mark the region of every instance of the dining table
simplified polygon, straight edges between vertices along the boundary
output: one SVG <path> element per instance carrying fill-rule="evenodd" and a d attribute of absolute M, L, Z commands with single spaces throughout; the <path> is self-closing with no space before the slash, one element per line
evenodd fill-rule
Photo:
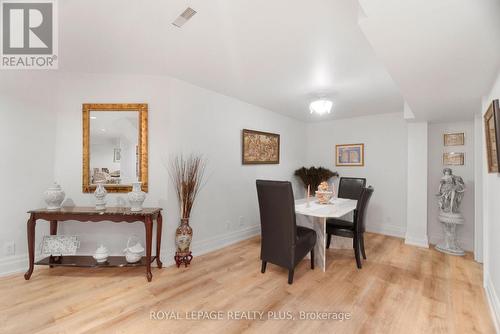
<path fill-rule="evenodd" d="M 333 198 L 326 204 L 320 204 L 314 196 L 309 198 L 299 199 L 295 201 L 295 210 L 298 225 L 314 229 L 316 233 L 316 244 L 314 249 L 315 253 L 315 265 L 326 271 L 326 244 L 327 240 L 326 227 L 326 222 L 328 218 L 340 218 L 345 216 L 348 218 L 353 213 L 356 208 L 357 204 L 356 200 L 341 198 Z"/>

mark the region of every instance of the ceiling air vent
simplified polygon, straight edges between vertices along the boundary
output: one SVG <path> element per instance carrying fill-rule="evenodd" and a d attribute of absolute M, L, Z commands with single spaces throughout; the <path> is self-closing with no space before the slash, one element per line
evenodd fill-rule
<path fill-rule="evenodd" d="M 189 7 L 172 23 L 175 26 L 180 28 L 181 27 L 197 13 L 195 10 Z"/>

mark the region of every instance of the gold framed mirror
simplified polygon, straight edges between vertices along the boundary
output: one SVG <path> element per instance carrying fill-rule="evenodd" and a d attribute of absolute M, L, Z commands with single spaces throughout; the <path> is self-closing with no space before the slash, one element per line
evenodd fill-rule
<path fill-rule="evenodd" d="M 142 182 L 142 190 L 148 192 L 148 104 L 82 104 L 83 132 L 83 166 L 82 189 L 84 193 L 95 192 L 97 182 L 103 182 L 107 191 L 113 193 L 124 193 L 132 191 L 132 182 Z"/>

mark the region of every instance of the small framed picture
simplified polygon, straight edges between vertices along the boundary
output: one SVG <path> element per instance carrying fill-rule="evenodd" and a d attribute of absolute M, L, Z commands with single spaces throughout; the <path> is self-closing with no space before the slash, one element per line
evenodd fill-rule
<path fill-rule="evenodd" d="M 465 154 L 462 152 L 446 152 L 444 153 L 443 154 L 443 165 L 448 166 L 457 166 L 464 165 L 465 161 Z"/>
<path fill-rule="evenodd" d="M 336 166 L 364 166 L 364 144 L 343 144 L 341 145 L 336 145 Z"/>
<path fill-rule="evenodd" d="M 113 162 L 120 162 L 121 160 L 121 148 L 115 148 L 113 154 Z"/>
<path fill-rule="evenodd" d="M 465 145 L 465 135 L 462 131 L 461 133 L 446 133 L 443 135 L 444 141 L 444 146 L 461 146 Z"/>

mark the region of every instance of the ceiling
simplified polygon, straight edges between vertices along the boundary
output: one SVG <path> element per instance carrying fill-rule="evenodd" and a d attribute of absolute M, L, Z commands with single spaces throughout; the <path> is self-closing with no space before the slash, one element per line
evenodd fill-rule
<path fill-rule="evenodd" d="M 132 73 L 169 75 L 189 82 L 301 120 L 350 117 L 370 114 L 402 111 L 403 100 L 397 88 L 358 26 L 359 7 L 356 1 L 332 0 L 289 1 L 283 0 L 213 0 L 173 1 L 157 0 L 144 1 L 120 0 L 67 0 L 59 2 L 60 24 L 60 70 L 66 71 Z M 308 104 L 321 95 L 334 101 L 333 114 L 321 117 L 309 115 Z M 170 24 L 188 5 L 199 12 L 181 29 Z"/>
<path fill-rule="evenodd" d="M 371 0 L 360 0 L 365 16 L 360 22 L 360 26 L 373 47 L 377 55 L 393 78 L 412 111 L 419 120 L 437 121 L 471 119 L 474 113 L 480 111 L 482 97 L 488 94 L 500 67 L 500 1 L 496 0 Z"/>
<path fill-rule="evenodd" d="M 121 140 L 125 139 L 133 143 L 137 143 L 138 139 L 138 113 L 127 111 L 122 112 L 118 111 L 92 111 L 90 114 L 90 134 L 92 143 L 97 143 L 103 140 Z"/>
<path fill-rule="evenodd" d="M 354 0 L 311 0 L 305 1 L 265 0 L 191 0 L 148 0 L 65 0 L 59 2 L 59 61 L 60 71 L 104 73 L 158 74 L 169 75 L 189 82 L 304 121 L 312 121 L 402 111 L 405 99 L 417 118 L 436 120 L 452 117 L 471 116 L 480 98 L 491 84 L 499 64 L 500 35 L 496 18 L 500 12 L 497 0 L 405 0 L 360 0 L 361 6 Z M 321 117 L 309 114 L 308 103 L 321 96 L 333 99 L 333 114 Z M 188 5 L 199 12 L 180 29 L 170 24 Z"/>

